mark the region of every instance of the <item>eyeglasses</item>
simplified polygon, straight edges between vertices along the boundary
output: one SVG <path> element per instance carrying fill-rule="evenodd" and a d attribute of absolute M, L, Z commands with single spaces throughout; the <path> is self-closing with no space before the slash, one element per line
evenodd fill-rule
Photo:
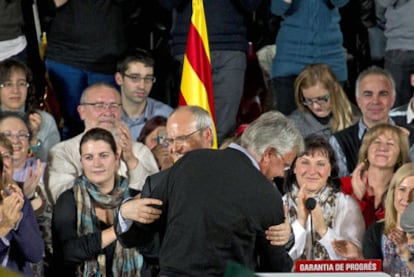
<path fill-rule="evenodd" d="M 9 81 L 3 82 L 5 83 L 0 84 L 0 88 L 10 89 L 14 87 L 19 88 L 26 88 L 30 87 L 30 84 L 26 81 L 22 81 L 24 80 L 20 81 L 19 81 L 16 83 L 15 84 Z"/>
<path fill-rule="evenodd" d="M 117 112 L 122 105 L 123 104 L 117 103 L 108 103 L 100 102 L 90 103 L 85 102 L 80 104 L 81 105 L 88 105 L 93 107 L 96 112 L 102 112 L 108 109 L 112 112 Z"/>
<path fill-rule="evenodd" d="M 166 143 L 164 144 L 168 145 L 172 144 L 171 145 L 175 143 L 177 145 L 181 145 L 185 143 L 191 136 L 202 130 L 204 130 L 204 128 L 200 128 L 194 131 L 189 134 L 176 137 L 177 138 L 167 138 L 169 137 L 164 138 L 163 143 Z"/>
<path fill-rule="evenodd" d="M 2 133 L 5 137 L 11 141 L 14 138 L 19 139 L 17 140 L 22 141 L 29 138 L 30 136 L 31 135 L 27 132 L 22 132 L 14 133 L 7 131 L 9 132 L 4 132 Z"/>
<path fill-rule="evenodd" d="M 0 152 L 1 158 L 2 156 L 3 161 L 11 161 L 13 160 L 13 156 L 8 152 L 2 152 L 1 154 Z"/>
<path fill-rule="evenodd" d="M 147 76 L 143 77 L 140 75 L 129 75 L 125 73 L 122 75 L 128 78 L 134 83 L 139 83 L 143 80 L 146 85 L 148 85 L 156 82 L 156 77 L 152 76 Z"/>
<path fill-rule="evenodd" d="M 305 98 L 303 97 L 302 101 L 303 105 L 308 106 L 312 106 L 314 103 L 320 106 L 326 104 L 330 98 L 330 94 L 327 94 L 327 95 L 314 98 Z"/>
<path fill-rule="evenodd" d="M 287 163 L 283 156 L 284 155 L 282 155 L 278 152 L 276 150 L 275 156 L 280 159 L 281 159 L 284 167 L 283 169 L 284 171 L 288 171 L 290 169 L 291 165 L 290 163 Z"/>

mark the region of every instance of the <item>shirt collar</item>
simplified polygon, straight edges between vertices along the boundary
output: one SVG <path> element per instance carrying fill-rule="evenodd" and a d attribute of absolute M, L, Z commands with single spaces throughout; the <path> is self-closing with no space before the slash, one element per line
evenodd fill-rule
<path fill-rule="evenodd" d="M 413 121 L 414 117 L 414 110 L 413 112 L 412 107 L 413 97 L 409 102 L 408 104 L 406 118 L 407 122 L 405 123 L 409 124 Z"/>
<path fill-rule="evenodd" d="M 228 147 L 239 151 L 246 155 L 251 161 L 254 166 L 260 171 L 260 168 L 258 163 L 254 158 L 246 149 L 235 143 L 231 143 Z"/>
<path fill-rule="evenodd" d="M 362 140 L 362 138 L 366 132 L 368 128 L 363 122 L 363 121 L 362 117 L 361 117 L 358 123 L 359 128 L 358 132 L 358 136 L 359 140 Z M 388 123 L 392 125 L 395 125 L 395 123 L 391 118 L 390 116 L 388 122 Z"/>

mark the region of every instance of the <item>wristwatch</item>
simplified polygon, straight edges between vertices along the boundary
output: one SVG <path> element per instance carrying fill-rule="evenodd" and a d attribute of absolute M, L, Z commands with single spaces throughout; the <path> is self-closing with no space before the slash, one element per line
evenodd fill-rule
<path fill-rule="evenodd" d="M 35 152 L 39 150 L 40 150 L 40 149 L 42 145 L 42 141 L 39 139 L 38 138 L 37 143 L 36 145 L 31 145 L 30 148 L 33 152 Z"/>
<path fill-rule="evenodd" d="M 32 197 L 29 198 L 29 201 L 31 201 L 39 197 L 39 195 L 37 191 L 35 191 Z"/>

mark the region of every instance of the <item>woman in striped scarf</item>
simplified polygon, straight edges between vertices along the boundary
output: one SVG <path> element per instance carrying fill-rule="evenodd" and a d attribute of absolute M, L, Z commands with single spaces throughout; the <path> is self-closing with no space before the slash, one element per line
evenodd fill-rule
<path fill-rule="evenodd" d="M 83 168 L 83 174 L 76 179 L 73 188 L 66 191 L 59 197 L 55 206 L 52 223 L 52 227 L 54 251 L 54 260 L 53 264 L 55 276 L 104 276 L 139 276 L 139 271 L 143 260 L 136 249 L 124 249 L 117 240 L 113 224 L 117 212 L 117 208 L 124 198 L 129 197 L 128 181 L 116 174 L 119 165 L 120 157 L 115 141 L 111 133 L 103 129 L 95 128 L 86 132 L 82 138 L 80 144 L 81 161 Z"/>

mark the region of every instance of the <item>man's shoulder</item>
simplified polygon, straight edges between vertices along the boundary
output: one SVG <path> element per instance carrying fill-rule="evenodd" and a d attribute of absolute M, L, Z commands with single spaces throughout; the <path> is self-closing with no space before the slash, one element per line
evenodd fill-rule
<path fill-rule="evenodd" d="M 60 142 L 53 146 L 49 151 L 49 156 L 52 157 L 57 155 L 59 156 L 68 154 L 66 155 L 72 156 L 73 154 L 71 153 L 79 153 L 79 147 L 81 138 L 83 134 L 81 134 L 77 136 Z"/>
<path fill-rule="evenodd" d="M 154 116 L 159 115 L 167 117 L 172 113 L 173 109 L 173 108 L 166 104 L 158 100 L 148 97 L 147 99 L 146 116 Z"/>
<path fill-rule="evenodd" d="M 333 136 L 337 138 L 352 135 L 350 136 L 358 135 L 359 121 L 352 125 L 339 131 L 334 133 Z"/>

